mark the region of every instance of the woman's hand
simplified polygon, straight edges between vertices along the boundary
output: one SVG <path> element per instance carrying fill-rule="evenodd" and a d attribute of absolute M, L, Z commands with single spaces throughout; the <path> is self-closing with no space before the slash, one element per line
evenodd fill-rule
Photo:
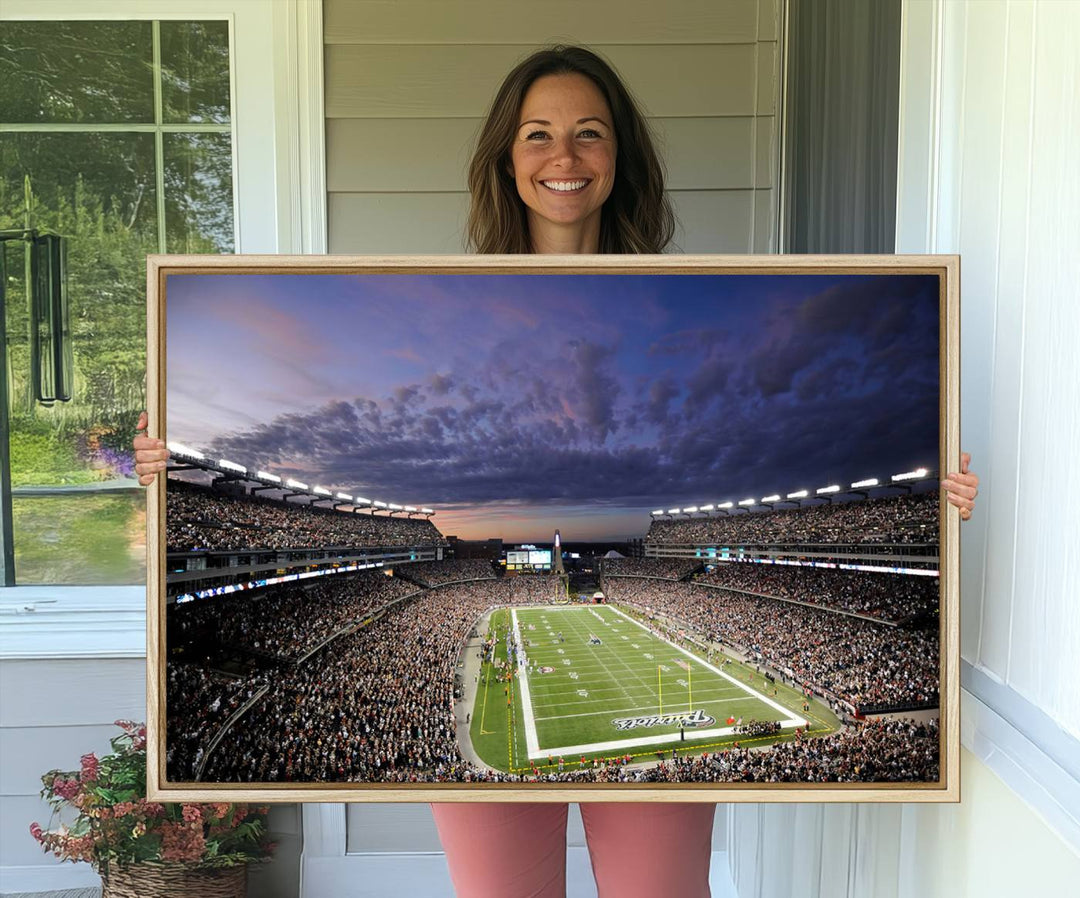
<path fill-rule="evenodd" d="M 976 474 L 969 472 L 970 453 L 961 453 L 961 471 L 957 473 L 949 473 L 947 479 L 940 481 L 941 488 L 946 491 L 948 501 L 959 509 L 961 518 L 966 521 L 971 518 L 975 499 L 978 493 L 979 478 Z"/>
<path fill-rule="evenodd" d="M 145 435 L 137 435 L 132 442 L 135 452 L 135 470 L 140 484 L 146 486 L 152 483 L 158 473 L 164 471 L 166 467 L 166 461 L 170 455 L 163 440 L 152 438 Z M 145 411 L 140 414 L 136 427 L 137 431 L 145 431 L 148 424 L 148 417 Z"/>

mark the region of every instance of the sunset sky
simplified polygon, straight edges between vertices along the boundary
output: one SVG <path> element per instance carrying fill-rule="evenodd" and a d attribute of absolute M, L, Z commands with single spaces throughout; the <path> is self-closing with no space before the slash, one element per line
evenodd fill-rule
<path fill-rule="evenodd" d="M 644 536 L 652 509 L 740 500 L 938 465 L 938 291 L 936 278 L 919 276 L 751 275 L 308 275 L 169 275 L 167 287 L 168 438 L 246 465 L 368 498 L 436 508 L 435 524 L 448 536 L 546 542 L 559 527 L 565 542 Z"/>

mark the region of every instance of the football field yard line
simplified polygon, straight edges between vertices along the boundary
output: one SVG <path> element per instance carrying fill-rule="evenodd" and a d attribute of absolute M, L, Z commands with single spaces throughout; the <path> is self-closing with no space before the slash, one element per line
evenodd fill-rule
<path fill-rule="evenodd" d="M 600 715 L 615 714 L 628 714 L 626 713 L 655 709 L 656 705 L 648 705 L 644 706 L 637 706 L 629 708 L 604 708 L 593 711 L 571 714 L 565 714 L 547 717 L 537 717 L 536 721 L 553 720 L 558 720 Z M 717 704 L 725 702 L 732 702 L 744 700 L 744 699 L 737 697 L 726 699 L 715 699 L 707 701 L 710 704 Z"/>
<path fill-rule="evenodd" d="M 528 704 L 524 701 L 527 691 L 527 686 L 523 690 L 523 706 L 526 723 L 527 740 L 531 728 L 535 745 L 528 744 L 529 759 L 559 754 L 579 754 L 677 742 L 671 733 L 601 741 L 540 749 L 536 729 L 536 720 L 556 720 L 569 718 L 624 713 L 610 708 L 602 708 L 592 712 L 538 718 L 534 716 L 530 697 Z M 749 695 L 781 713 L 785 719 L 778 721 L 782 727 L 806 726 L 806 719 L 791 716 L 791 711 L 690 652 L 653 633 L 648 627 L 616 608 L 607 606 L 613 613 L 643 629 L 652 640 L 678 652 L 715 674 L 734 687 L 735 696 L 727 698 L 712 698 L 701 700 L 699 704 L 715 704 L 736 701 Z M 693 740 L 732 736 L 735 727 L 720 727 L 707 730 L 695 730 L 692 735 Z M 649 696 L 656 697 L 656 692 L 646 685 L 643 677 L 616 653 L 618 659 L 647 691 Z M 604 661 L 596 660 L 610 678 L 611 670 Z M 625 687 L 620 684 L 616 687 L 631 699 Z M 584 610 L 570 606 L 562 610 Z M 551 693 L 546 693 L 545 700 L 553 697 Z"/>
<path fill-rule="evenodd" d="M 668 642 L 670 646 L 692 660 L 715 673 L 784 715 L 789 715 L 791 711 L 748 685 L 740 682 L 736 679 L 710 663 L 702 660 L 687 650 L 673 643 Z M 647 627 L 617 608 L 612 607 L 612 610 L 649 632 Z M 799 723 L 793 724 L 797 726 L 805 726 L 808 722 L 804 719 L 799 719 Z"/>
<path fill-rule="evenodd" d="M 530 692 L 527 675 L 519 677 L 523 714 L 523 722 L 525 730 L 527 751 L 530 758 L 540 754 L 536 727 L 532 709 Z M 520 631 L 518 624 L 517 612 L 516 608 L 511 608 L 512 630 Z M 516 668 L 520 671 L 520 667 Z"/>

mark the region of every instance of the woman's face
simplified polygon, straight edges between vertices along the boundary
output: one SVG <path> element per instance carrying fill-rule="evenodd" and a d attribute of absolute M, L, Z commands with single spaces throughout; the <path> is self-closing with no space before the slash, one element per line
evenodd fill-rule
<path fill-rule="evenodd" d="M 616 145 L 612 116 L 602 93 L 589 78 L 577 73 L 542 76 L 531 85 L 521 105 L 518 128 L 511 149 L 511 165 L 518 192 L 528 211 L 530 235 L 535 243 L 545 232 L 592 231 L 598 236 L 601 209 L 611 192 L 615 175 Z"/>

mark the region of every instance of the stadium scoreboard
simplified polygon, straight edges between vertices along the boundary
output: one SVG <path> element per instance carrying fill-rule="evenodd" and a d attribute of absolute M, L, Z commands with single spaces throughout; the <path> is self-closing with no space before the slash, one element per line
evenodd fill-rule
<path fill-rule="evenodd" d="M 552 549 L 538 549 L 533 546 L 522 546 L 515 550 L 506 551 L 506 570 L 511 571 L 543 571 L 552 569 Z"/>

